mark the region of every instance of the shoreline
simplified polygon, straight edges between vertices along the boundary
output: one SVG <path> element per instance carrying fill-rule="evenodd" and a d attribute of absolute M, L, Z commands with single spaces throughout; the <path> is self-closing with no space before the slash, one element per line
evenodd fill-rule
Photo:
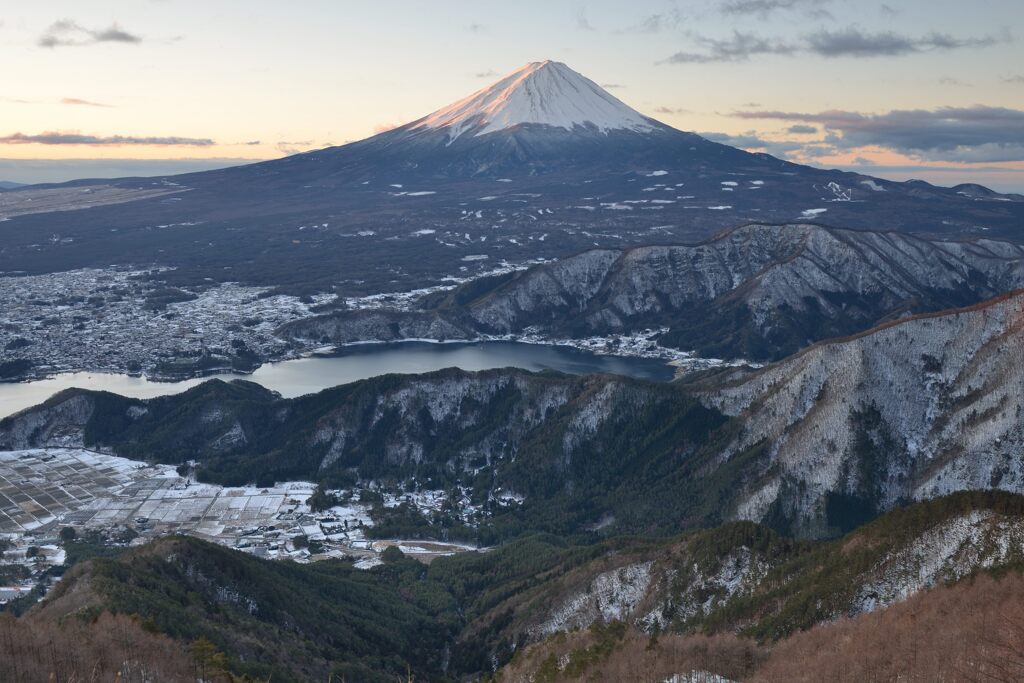
<path fill-rule="evenodd" d="M 381 342 L 343 347 L 319 345 L 289 359 L 262 364 L 253 370 L 226 372 L 213 369 L 184 378 L 157 378 L 140 373 L 125 373 L 114 370 L 55 371 L 52 367 L 46 378 L 0 383 L 0 419 L 44 402 L 63 390 L 78 388 L 106 391 L 137 399 L 146 399 L 183 392 L 214 379 L 227 382 L 238 380 L 254 382 L 286 398 L 311 394 L 333 387 L 388 374 L 422 374 L 453 367 L 471 371 L 511 367 L 534 371 L 549 369 L 568 374 L 615 374 L 645 379 L 652 382 L 667 382 L 673 379 L 673 368 L 662 358 L 601 354 L 588 350 L 550 344 L 482 340 L 478 342 L 407 340 L 403 342 Z"/>
<path fill-rule="evenodd" d="M 560 349 L 600 358 L 620 359 L 624 361 L 644 361 L 671 369 L 672 376 L 657 381 L 673 381 L 691 371 L 717 367 L 757 365 L 744 360 L 729 360 L 697 357 L 690 353 L 657 345 L 652 339 L 659 331 L 647 330 L 637 334 L 577 339 L 549 339 L 536 334 L 514 335 L 482 335 L 475 338 L 451 339 L 412 338 L 389 340 L 363 340 L 334 345 L 308 345 L 303 350 L 261 360 L 258 364 L 240 370 L 229 365 L 207 368 L 197 372 L 169 373 L 149 373 L 111 367 L 101 368 L 52 368 L 13 379 L 0 380 L 0 387 L 31 386 L 35 383 L 54 382 L 77 375 L 93 375 L 137 381 L 144 385 L 158 385 L 167 387 L 169 394 L 180 384 L 198 384 L 209 378 L 249 380 L 262 369 L 302 360 L 343 358 L 368 347 L 398 347 L 402 345 L 467 346 L 494 343 L 517 344 Z"/>
<path fill-rule="evenodd" d="M 649 338 L 642 333 L 638 335 L 623 335 L 616 337 L 594 337 L 582 339 L 550 339 L 534 335 L 484 335 L 474 338 L 452 339 L 412 338 L 385 340 L 363 340 L 332 345 L 322 345 L 299 352 L 264 358 L 250 369 L 239 369 L 226 365 L 189 373 L 150 373 L 114 367 L 97 368 L 85 367 L 71 367 L 33 372 L 14 378 L 0 380 L 0 386 L 7 384 L 22 384 L 53 379 L 66 375 L 88 373 L 133 377 L 149 382 L 170 384 L 222 374 L 249 376 L 264 366 L 309 358 L 319 358 L 344 356 L 344 350 L 370 346 L 380 346 L 418 343 L 438 345 L 468 345 L 495 342 L 566 348 L 596 355 L 629 359 L 662 360 L 668 365 L 692 361 L 696 363 L 718 365 L 735 363 L 719 359 L 699 358 L 688 352 L 658 346 L 655 350 L 641 350 L 627 346 L 606 347 L 605 342 L 615 339 L 642 340 L 649 343 Z"/>

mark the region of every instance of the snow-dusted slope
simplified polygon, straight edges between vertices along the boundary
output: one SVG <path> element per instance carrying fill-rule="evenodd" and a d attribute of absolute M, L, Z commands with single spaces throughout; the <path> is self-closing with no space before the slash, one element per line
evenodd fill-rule
<path fill-rule="evenodd" d="M 1024 545 L 1024 517 L 997 509 L 998 504 L 971 504 L 961 497 L 958 503 L 948 499 L 949 512 L 942 512 L 942 505 L 918 506 L 913 513 L 901 512 L 888 518 L 889 523 L 862 528 L 819 549 L 817 558 L 809 559 L 805 550 L 756 534 L 744 538 L 744 527 L 723 528 L 687 537 L 674 545 L 636 555 L 611 553 L 563 579 L 560 591 L 547 590 L 534 604 L 538 610 L 525 631 L 535 640 L 561 632 L 586 629 L 594 624 L 619 619 L 650 633 L 673 629 L 694 630 L 707 618 L 745 625 L 785 613 L 790 605 L 814 595 L 819 610 L 816 619 L 825 620 L 869 612 L 896 604 L 923 590 L 979 572 L 1019 563 Z M 846 574 L 845 580 L 828 586 L 838 570 Z"/>
<path fill-rule="evenodd" d="M 791 520 L 795 531 L 811 536 L 825 533 L 831 521 L 830 502 L 843 495 L 878 510 L 888 510 L 909 499 L 927 499 L 961 490 L 995 488 L 1024 494 L 1024 294 L 1018 292 L 969 309 L 902 321 L 850 339 L 820 344 L 755 374 L 719 384 L 704 395 L 708 404 L 740 420 L 744 427 L 718 457 L 721 463 L 762 450 L 755 466 L 763 476 L 750 475 L 734 516 L 758 521 L 779 513 Z"/>
<path fill-rule="evenodd" d="M 590 80 L 561 63 L 548 60 L 530 63 L 506 76 L 494 84 L 435 112 L 411 125 L 410 129 L 446 129 L 451 140 L 467 132 L 477 136 L 526 124 L 537 124 L 570 130 L 579 127 L 593 127 L 603 132 L 611 130 L 649 131 L 658 128 L 657 124 L 614 97 Z"/>
<path fill-rule="evenodd" d="M 1024 285 L 1024 246 L 995 240 L 939 241 L 888 232 L 849 231 L 804 224 L 777 226 L 752 224 L 729 231 L 697 245 L 647 246 L 628 249 L 594 249 L 557 261 L 535 266 L 486 291 L 476 281 L 451 296 L 459 304 L 428 311 L 344 313 L 303 320 L 284 328 L 284 335 L 319 340 L 326 337 L 338 343 L 403 338 L 472 338 L 482 334 L 517 334 L 527 328 L 554 337 L 633 332 L 647 328 L 667 327 L 672 330 L 660 343 L 714 357 L 739 357 L 758 360 L 784 357 L 813 341 L 861 331 L 897 315 L 939 310 L 978 302 Z"/>

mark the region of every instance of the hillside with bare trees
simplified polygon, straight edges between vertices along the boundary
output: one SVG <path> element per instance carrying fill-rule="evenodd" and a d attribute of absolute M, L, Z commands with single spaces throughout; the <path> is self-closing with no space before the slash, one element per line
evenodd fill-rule
<path fill-rule="evenodd" d="M 663 681 L 674 673 L 709 672 L 733 681 L 965 680 L 967 674 L 983 676 L 1017 664 L 1011 657 L 1024 633 L 1024 497 L 998 492 L 967 492 L 898 509 L 835 541 L 796 541 L 749 522 L 737 522 L 664 540 L 617 538 L 594 544 L 546 535 L 526 537 L 485 552 L 471 552 L 422 564 L 393 549 L 379 566 L 361 571 L 347 561 L 329 559 L 309 564 L 262 560 L 186 536 L 167 538 L 76 564 L 42 602 L 17 619 L 7 614 L 0 623 L 0 681 L 110 680 L 109 672 L 121 672 L 121 680 L 354 680 L 388 683 L 405 674 L 426 681 L 476 680 L 500 667 L 499 681 Z"/>

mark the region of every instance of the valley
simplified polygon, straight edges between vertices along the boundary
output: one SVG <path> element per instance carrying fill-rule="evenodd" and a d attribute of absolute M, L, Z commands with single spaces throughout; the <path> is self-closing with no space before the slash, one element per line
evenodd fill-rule
<path fill-rule="evenodd" d="M 1023 485 L 1016 466 L 1021 424 L 1012 406 L 1020 402 L 1021 293 L 1011 293 L 962 309 L 898 318 L 851 337 L 823 341 L 764 367 L 715 367 L 660 384 L 613 375 L 570 375 L 509 369 L 382 376 L 287 400 L 252 382 L 209 380 L 178 394 L 141 400 L 74 388 L 0 422 L 5 590 L 8 609 L 22 610 L 48 593 L 32 618 L 39 629 L 83 600 L 101 610 L 123 610 L 158 620 L 160 632 L 188 641 L 208 637 L 224 655 L 224 669 L 303 677 L 328 671 L 381 672 L 403 665 L 377 658 L 395 646 L 376 641 L 361 652 L 276 666 L 252 650 L 282 618 L 312 625 L 338 618 L 358 641 L 371 631 L 340 584 L 329 614 L 297 615 L 257 583 L 264 572 L 306 586 L 298 567 L 315 565 L 319 582 L 355 582 L 385 603 L 391 599 L 390 581 L 426 583 L 406 607 L 408 624 L 389 627 L 389 636 L 435 643 L 405 663 L 425 676 L 464 677 L 489 668 L 510 680 L 594 669 L 607 671 L 639 641 L 648 671 L 718 671 L 749 681 L 785 667 L 774 651 L 805 658 L 807 668 L 836 666 L 798 645 L 835 619 L 851 630 L 864 618 L 885 620 L 906 601 L 926 601 L 941 586 L 991 572 L 1016 578 L 1024 560 Z M 185 581 L 211 595 L 221 612 L 172 613 L 152 589 L 166 580 Z M 260 564 L 224 576 L 218 545 Z M 1007 259 L 989 274 L 1015 273 L 1016 259 Z M 297 652 L 317 641 L 308 632 L 290 645 Z M 442 643 L 453 656 L 443 668 L 437 654 Z M 948 657 L 965 658 L 975 651 L 952 649 Z"/>
<path fill-rule="evenodd" d="M 964 490 L 995 488 L 1024 494 L 1017 453 L 1021 443 L 1020 410 L 1024 389 L 1019 377 L 1024 296 L 1016 292 L 971 307 L 892 321 L 850 338 L 825 341 L 766 367 L 716 367 L 667 384 L 611 375 L 568 375 L 507 369 L 468 372 L 452 369 L 419 375 L 385 375 L 286 400 L 254 383 L 210 381 L 175 395 L 144 400 L 74 389 L 60 393 L 42 405 L 0 421 L 0 447 L 13 450 L 67 445 L 105 449 L 117 455 L 176 465 L 195 459 L 199 479 L 233 486 L 317 477 L 334 486 L 386 481 L 397 490 L 442 489 L 457 484 L 480 503 L 508 490 L 523 497 L 522 511 L 502 512 L 478 531 L 485 544 L 526 530 L 600 528 L 603 533 L 653 533 L 748 518 L 801 537 L 833 537 L 903 503 Z"/>
<path fill-rule="evenodd" d="M 750 224 L 698 244 L 590 250 L 559 261 L 500 265 L 471 275 L 447 276 L 442 284 L 409 291 L 341 297 L 337 291 L 297 297 L 266 288 L 207 282 L 179 288 L 168 283 L 175 271 L 111 269 L 8 278 L 0 299 L 9 313 L 0 331 L 0 379 L 31 379 L 74 370 L 142 374 L 161 382 L 222 373 L 251 373 L 265 363 L 301 357 L 327 348 L 407 340 L 456 341 L 506 341 L 564 346 L 601 354 L 665 360 L 687 370 L 779 359 L 818 339 L 855 333 L 894 318 L 971 304 L 1024 285 L 1024 251 L 1013 242 L 998 240 L 930 240 L 897 233 L 841 230 L 799 224 L 779 225 Z"/>
<path fill-rule="evenodd" d="M 170 534 L 186 534 L 262 558 L 305 562 L 347 557 L 358 568 L 369 568 L 380 563 L 379 555 L 392 545 L 424 561 L 475 548 L 469 545 L 433 540 L 402 539 L 377 540 L 371 530 L 382 510 L 409 505 L 420 515 L 440 515 L 448 497 L 445 491 L 392 494 L 371 490 L 330 492 L 330 503 L 313 509 L 308 501 L 315 496 L 317 485 L 307 482 L 283 482 L 266 488 L 252 487 L 230 488 L 198 483 L 170 466 L 152 466 L 81 449 L 46 449 L 0 452 L 0 537 L 11 539 L 6 560 L 19 556 L 30 571 L 20 584 L 3 586 L 5 601 L 30 593 L 49 576 L 37 569 L 63 564 L 60 555 L 41 564 L 27 549 L 34 547 L 56 551 L 68 534 L 114 547 L 124 543 L 133 547 Z M 478 523 L 483 511 L 456 495 L 456 518 L 468 526 Z"/>
<path fill-rule="evenodd" d="M 299 341 L 280 332 L 284 324 L 315 316 L 315 312 L 338 307 L 353 311 L 405 311 L 417 306 L 419 301 L 482 278 L 498 278 L 530 266 L 504 264 L 473 277 L 448 277 L 445 284 L 408 292 L 391 292 L 339 299 L 336 293 L 297 297 L 226 282 L 179 288 L 154 280 L 167 272 L 116 268 L 9 278 L 10 287 L 0 290 L 0 304 L 8 314 L 0 328 L 0 383 L 35 380 L 81 372 L 129 374 L 157 382 L 180 383 L 195 377 L 252 374 L 265 364 L 342 351 L 361 344 L 394 341 L 368 336 L 333 346 L 324 339 Z M 558 338 L 527 330 L 518 334 L 469 333 L 463 338 L 411 340 L 457 342 L 505 342 L 562 347 L 606 356 L 657 359 L 690 367 L 708 367 L 722 362 L 656 344 L 660 330 L 634 329 L 600 336 Z M 0 395 L 16 391 L 0 386 Z M 347 381 L 342 374 L 334 384 Z"/>
<path fill-rule="evenodd" d="M 835 680 L 856 681 L 866 668 L 900 672 L 922 668 L 897 654 L 917 642 L 939 668 L 960 665 L 970 657 L 995 664 L 995 652 L 983 649 L 984 611 L 1019 599 L 1023 499 L 1014 495 L 978 492 L 951 496 L 899 510 L 831 542 L 799 543 L 747 522 L 655 541 L 623 538 L 583 544 L 544 535 L 529 535 L 485 553 L 470 551 L 424 564 L 404 556 L 384 553 L 381 564 L 364 570 L 338 559 L 305 564 L 264 560 L 188 537 L 167 537 L 110 557 L 88 560 L 69 569 L 40 608 L 30 612 L 8 642 L 17 653 L 38 630 L 60 635 L 79 630 L 78 645 L 70 641 L 59 657 L 69 669 L 98 652 L 89 648 L 108 621 L 68 618 L 76 614 L 135 614 L 152 628 L 120 628 L 122 642 L 135 642 L 147 668 L 182 666 L 205 655 L 183 653 L 173 643 L 207 641 L 219 657 L 205 662 L 223 672 L 306 681 L 332 672 L 375 682 L 410 670 L 418 677 L 455 680 L 489 670 L 503 680 L 524 680 L 530 676 L 616 675 L 625 660 L 665 675 L 720 671 L 736 680 L 776 680 L 780 670 L 799 680 L 813 680 L 820 668 L 836 667 Z M 958 635 L 937 648 L 923 630 L 893 623 L 911 611 L 933 630 L 955 609 Z M 887 628 L 878 655 L 855 653 L 860 629 Z M 148 632 L 170 636 L 171 643 L 143 648 Z M 121 650 L 95 658 L 97 668 L 110 666 Z M 82 552 L 81 542 L 67 541 L 68 553 Z M 975 580 L 946 585 L 967 574 Z M 829 641 L 835 631 L 852 637 Z M 25 650 L 16 662 L 35 656 Z"/>

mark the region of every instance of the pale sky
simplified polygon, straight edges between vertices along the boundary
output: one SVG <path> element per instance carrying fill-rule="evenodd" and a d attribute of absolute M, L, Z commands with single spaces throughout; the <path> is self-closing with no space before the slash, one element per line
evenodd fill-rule
<path fill-rule="evenodd" d="M 191 160 L 266 159 L 363 138 L 383 128 L 413 120 L 465 96 L 527 62 L 548 59 L 562 60 L 641 112 L 679 128 L 815 165 L 853 167 L 888 177 L 920 177 L 949 184 L 973 178 L 999 189 L 1024 191 L 1024 8 L 1022 0 L 730 0 L 454 1 L 345 1 L 117 0 L 8 2 L 0 6 L 0 51 L 4 65 L 0 98 L 0 180 L 29 182 L 95 175 L 145 174 L 187 170 Z M 89 160 L 58 164 L 39 160 Z"/>

